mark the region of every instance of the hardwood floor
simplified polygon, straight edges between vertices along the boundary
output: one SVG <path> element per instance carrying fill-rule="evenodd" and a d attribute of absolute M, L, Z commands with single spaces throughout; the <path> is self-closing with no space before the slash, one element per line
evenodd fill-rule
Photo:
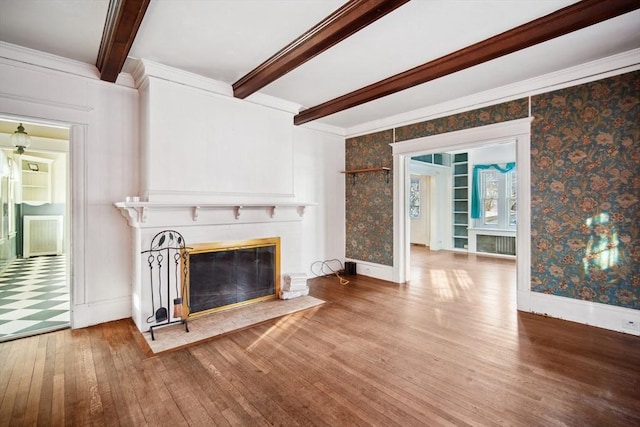
<path fill-rule="evenodd" d="M 324 305 L 181 350 L 147 358 L 132 321 L 124 320 L 78 330 L 65 330 L 0 344 L 0 426 L 43 425 L 94 425 L 151 426 L 212 425 L 348 426 L 363 425 L 396 426 L 452 425 L 581 426 L 640 426 L 640 338 L 633 336 L 515 311 L 515 262 L 413 248 L 413 280 L 407 285 L 396 285 L 358 275 L 343 287 L 334 276 L 311 280 L 312 295 L 327 301 Z"/>

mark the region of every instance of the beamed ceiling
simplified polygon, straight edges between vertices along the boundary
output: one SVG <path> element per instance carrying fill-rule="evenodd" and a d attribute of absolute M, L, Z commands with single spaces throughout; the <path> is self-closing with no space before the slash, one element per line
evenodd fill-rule
<path fill-rule="evenodd" d="M 115 82 L 120 72 L 131 71 L 139 59 L 146 59 L 230 84 L 236 97 L 246 98 L 257 92 L 301 105 L 294 119 L 296 125 L 314 121 L 346 129 L 511 84 L 640 48 L 640 0 L 383 0 L 91 0 L 0 0 L 0 40 L 95 65 L 102 80 Z"/>

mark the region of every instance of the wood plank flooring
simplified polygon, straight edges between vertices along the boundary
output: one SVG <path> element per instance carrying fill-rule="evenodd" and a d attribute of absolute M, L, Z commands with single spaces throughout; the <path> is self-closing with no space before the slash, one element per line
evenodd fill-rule
<path fill-rule="evenodd" d="M 43 425 L 150 426 L 372 426 L 497 426 L 631 426 L 640 425 L 640 338 L 577 324 L 515 311 L 515 262 L 412 248 L 412 282 L 403 286 L 359 276 L 343 287 L 334 276 L 311 280 L 311 294 L 328 302 L 324 305 L 191 347 L 148 358 L 130 319 L 83 329 L 60 331 L 0 344 L 0 426 Z"/>

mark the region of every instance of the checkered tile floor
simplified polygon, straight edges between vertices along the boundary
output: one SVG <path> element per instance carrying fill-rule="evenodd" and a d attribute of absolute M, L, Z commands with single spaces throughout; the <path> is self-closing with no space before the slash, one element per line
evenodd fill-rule
<path fill-rule="evenodd" d="M 66 279 L 66 264 L 64 256 L 45 256 L 26 259 L 16 259 L 0 276 L 0 342 L 16 338 L 68 327 L 70 322 L 70 311 L 69 290 Z"/>

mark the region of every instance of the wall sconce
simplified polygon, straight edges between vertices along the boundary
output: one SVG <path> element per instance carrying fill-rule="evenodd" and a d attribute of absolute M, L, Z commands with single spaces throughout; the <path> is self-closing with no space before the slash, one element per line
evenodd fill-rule
<path fill-rule="evenodd" d="M 27 133 L 25 132 L 24 128 L 21 122 L 16 131 L 11 136 L 11 141 L 13 145 L 17 148 L 17 154 L 24 154 L 25 148 L 29 147 L 31 143 L 31 139 Z"/>

